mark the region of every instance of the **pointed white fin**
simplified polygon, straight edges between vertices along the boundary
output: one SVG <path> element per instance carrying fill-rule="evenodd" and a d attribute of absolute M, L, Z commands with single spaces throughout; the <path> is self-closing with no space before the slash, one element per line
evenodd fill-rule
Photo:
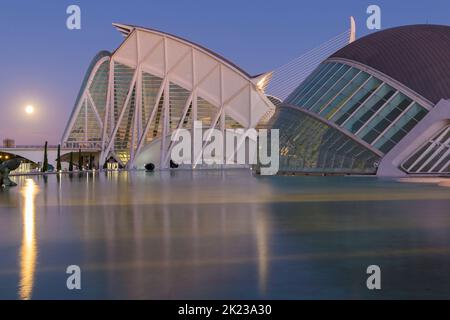
<path fill-rule="evenodd" d="M 351 16 L 350 19 L 350 32 L 349 43 L 351 43 L 355 41 L 356 39 L 356 25 L 355 20 L 353 16 Z"/>
<path fill-rule="evenodd" d="M 273 72 L 266 72 L 268 73 L 264 73 L 253 78 L 252 79 L 251 81 L 255 84 L 257 88 L 263 92 L 264 92 L 269 84 L 273 74 Z"/>
<path fill-rule="evenodd" d="M 111 24 L 125 37 L 126 37 L 131 33 L 134 28 L 134 27 L 127 25 L 116 23 Z"/>

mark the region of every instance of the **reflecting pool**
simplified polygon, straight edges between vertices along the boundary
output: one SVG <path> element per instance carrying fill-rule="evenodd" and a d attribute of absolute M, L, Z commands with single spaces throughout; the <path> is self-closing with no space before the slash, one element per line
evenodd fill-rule
<path fill-rule="evenodd" d="M 20 186 L 0 191 L 0 299 L 269 299 L 450 298 L 450 189 L 435 183 L 409 183 L 372 177 L 324 177 L 252 176 L 248 170 L 218 171 L 133 172 L 12 177 Z M 381 269 L 381 291 L 370 291 L 366 286 L 368 265 L 378 265 Z M 68 290 L 66 268 L 77 264 L 81 269 L 81 290 Z"/>

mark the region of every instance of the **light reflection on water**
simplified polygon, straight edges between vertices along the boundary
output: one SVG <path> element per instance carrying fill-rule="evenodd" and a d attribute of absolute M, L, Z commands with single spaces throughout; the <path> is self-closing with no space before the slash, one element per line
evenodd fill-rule
<path fill-rule="evenodd" d="M 32 179 L 26 179 L 22 192 L 23 200 L 24 201 L 22 218 L 23 222 L 23 235 L 20 253 L 20 273 L 19 294 L 19 298 L 23 300 L 27 300 L 31 298 L 34 281 L 37 252 L 35 229 L 35 218 L 36 214 L 34 205 L 35 197 L 38 192 L 38 188 Z"/>
<path fill-rule="evenodd" d="M 395 181 L 372 178 L 320 177 L 252 177 L 247 171 L 203 172 L 178 171 L 159 173 L 105 173 L 40 177 L 15 177 L 20 186 L 0 193 L 0 298 L 16 298 L 19 283 L 19 299 L 40 298 L 88 298 L 186 299 L 197 298 L 253 299 L 260 298 L 371 298 L 365 287 L 365 266 L 375 263 L 380 264 L 390 281 L 383 281 L 384 298 L 423 297 L 423 288 L 434 288 L 426 295 L 440 297 L 450 291 L 450 276 L 446 275 L 450 260 L 450 196 L 447 189 L 431 185 L 403 184 Z M 66 267 L 73 264 L 80 265 L 82 272 L 82 292 L 66 290 Z M 434 270 L 413 287 L 410 280 L 423 277 L 425 270 Z"/>

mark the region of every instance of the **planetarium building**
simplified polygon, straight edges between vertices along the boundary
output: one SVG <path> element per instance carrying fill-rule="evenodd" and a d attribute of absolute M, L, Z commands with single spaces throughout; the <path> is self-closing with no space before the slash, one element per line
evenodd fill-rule
<path fill-rule="evenodd" d="M 450 174 L 450 27 L 433 25 L 413 25 L 389 29 L 371 34 L 348 45 L 322 62 L 314 72 L 293 91 L 277 109 L 270 121 L 270 127 L 280 129 L 280 171 L 289 172 L 332 174 L 369 174 L 383 176 L 400 176 L 409 174 L 432 175 Z"/>
<path fill-rule="evenodd" d="M 271 73 L 252 76 L 219 55 L 199 45 L 170 34 L 146 28 L 128 25 L 113 24 L 125 37 L 124 42 L 113 53 L 102 51 L 94 58 L 85 77 L 71 116 L 62 138 L 63 147 L 96 150 L 98 161 L 101 165 L 108 160 L 117 161 L 122 167 L 133 168 L 143 168 L 146 163 L 152 163 L 161 168 L 169 167 L 170 161 L 170 151 L 173 146 L 170 136 L 175 129 L 192 129 L 195 121 L 201 121 L 204 129 L 212 128 L 222 130 L 240 128 L 254 128 L 260 125 L 264 125 L 274 112 L 275 106 L 263 92 L 271 76 Z"/>

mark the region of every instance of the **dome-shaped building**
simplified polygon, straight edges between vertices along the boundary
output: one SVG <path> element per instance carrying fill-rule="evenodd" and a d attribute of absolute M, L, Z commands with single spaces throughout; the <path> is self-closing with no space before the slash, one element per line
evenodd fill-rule
<path fill-rule="evenodd" d="M 409 174 L 430 174 L 441 175 L 450 173 L 450 27 L 434 25 L 413 25 L 389 29 L 371 34 L 348 45 L 323 61 L 313 73 L 293 91 L 277 110 L 270 123 L 271 127 L 280 129 L 280 171 L 289 172 L 343 174 L 375 174 L 383 176 L 399 176 Z"/>

